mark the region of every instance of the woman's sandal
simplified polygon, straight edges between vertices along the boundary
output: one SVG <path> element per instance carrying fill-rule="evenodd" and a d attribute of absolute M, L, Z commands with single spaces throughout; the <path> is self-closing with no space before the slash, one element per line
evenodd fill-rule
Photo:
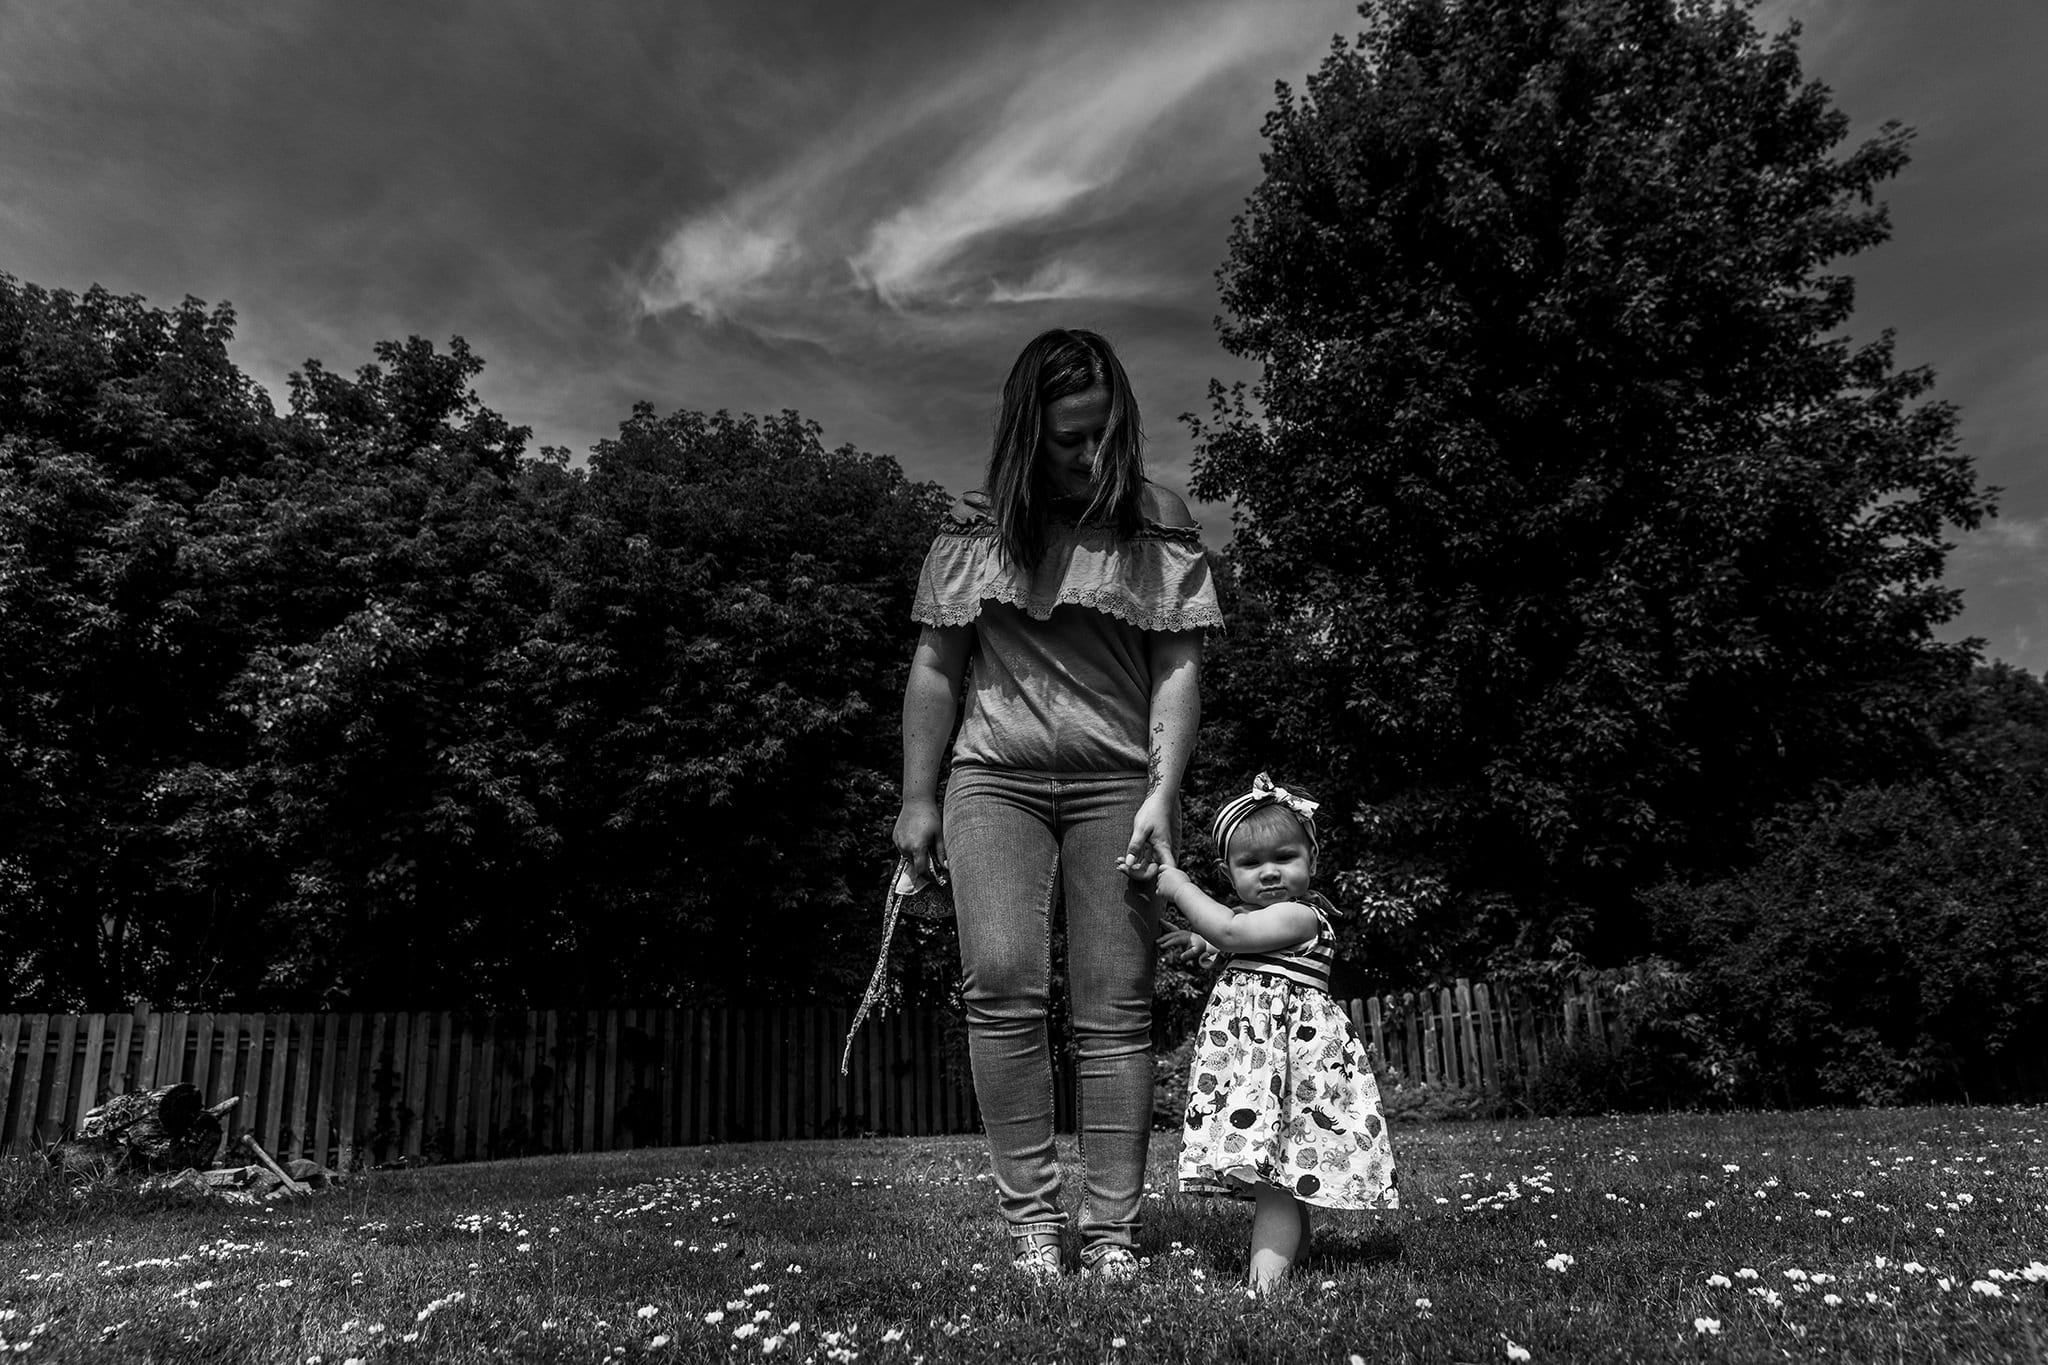
<path fill-rule="evenodd" d="M 1135 1279 L 1139 1272 L 1139 1262 L 1131 1250 L 1119 1245 L 1111 1245 L 1084 1257 L 1083 1276 L 1107 1283 L 1124 1283 Z"/>
<path fill-rule="evenodd" d="M 1059 1241 L 1055 1240 L 1038 1240 L 1031 1238 L 1019 1238 L 1013 1250 L 1012 1268 L 1030 1280 L 1045 1282 L 1059 1278 L 1063 1271 Z"/>

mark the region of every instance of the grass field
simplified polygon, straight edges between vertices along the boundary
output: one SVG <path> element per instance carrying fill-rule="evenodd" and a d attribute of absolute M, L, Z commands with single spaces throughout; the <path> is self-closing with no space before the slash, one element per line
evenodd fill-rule
<path fill-rule="evenodd" d="M 1024 1285 L 1006 1271 L 982 1146 L 974 1139 L 903 1139 L 657 1150 L 373 1174 L 297 1209 L 147 1204 L 110 1186 L 65 1198 L 20 1166 L 0 1176 L 0 1353 L 22 1360 L 273 1362 L 568 1360 L 1012 1361 L 1017 1360 L 1591 1361 L 2048 1360 L 2048 1111 L 2033 1109 L 1824 1112 L 1425 1125 L 1396 1128 L 1406 1212 L 1325 1217 L 1308 1271 L 1274 1300 L 1249 1301 L 1241 1289 L 1247 1211 L 1241 1206 L 1150 1196 L 1143 1275 L 1135 1285 Z M 1154 1187 L 1167 1192 L 1177 1140 L 1161 1133 L 1154 1147 Z"/>

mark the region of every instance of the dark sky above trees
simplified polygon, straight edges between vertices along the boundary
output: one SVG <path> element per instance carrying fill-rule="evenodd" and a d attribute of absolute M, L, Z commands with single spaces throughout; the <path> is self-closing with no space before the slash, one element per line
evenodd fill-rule
<path fill-rule="evenodd" d="M 971 482 L 999 376 L 1024 335 L 1074 320 L 1118 336 L 1149 409 L 1157 473 L 1182 485 L 1189 451 L 1174 414 L 1199 407 L 1208 377 L 1241 378 L 1209 327 L 1228 220 L 1258 176 L 1258 125 L 1275 79 L 1300 80 L 1355 11 L 1334 0 L 1148 0 L 1109 7 L 1065 0 L 1025 8 L 943 3 L 593 3 L 567 8 L 532 0 L 334 7 L 300 0 L 194 10 L 96 0 L 60 6 L 0 1 L 0 269 L 54 288 L 103 284 L 168 306 L 187 292 L 238 306 L 237 360 L 282 397 L 284 375 L 310 355 L 350 366 L 387 336 L 463 334 L 489 362 L 479 387 L 485 402 L 581 457 L 643 398 L 661 408 L 799 409 L 839 440 L 898 455 L 911 477 Z M 1935 366 L 1987 482 L 2005 486 L 2004 516 L 1962 542 L 1950 568 L 1969 605 L 1952 632 L 1986 636 L 1991 655 L 2048 669 L 2048 481 L 2036 449 L 2048 421 L 2048 213 L 2048 91 L 2037 78 L 2048 14 L 2035 0 L 1936 6 L 1896 0 L 1768 0 L 1761 23 L 1803 22 L 1807 70 L 1831 85 L 1862 135 L 1892 116 L 1920 129 L 1911 167 L 1888 190 L 1895 240 L 1849 266 L 1861 282 L 1856 334 L 1899 328 L 1901 361 Z"/>

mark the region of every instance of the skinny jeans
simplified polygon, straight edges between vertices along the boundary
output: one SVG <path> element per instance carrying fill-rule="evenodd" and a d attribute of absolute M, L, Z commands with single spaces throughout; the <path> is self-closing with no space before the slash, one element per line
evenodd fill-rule
<path fill-rule="evenodd" d="M 1154 897 L 1134 887 L 1117 868 L 1145 793 L 1144 772 L 1043 773 L 975 764 L 955 764 L 945 794 L 943 826 L 958 924 L 970 1058 L 1002 1213 L 1013 1236 L 1062 1231 L 1061 1174 L 1054 1143 L 1054 1081 L 1048 1026 L 1051 962 L 1051 919 L 1056 893 L 1064 893 L 1068 991 L 1077 1056 L 1077 1118 L 1086 1186 L 1078 1217 L 1084 1260 L 1110 1246 L 1133 1247 L 1143 1189 L 1154 1087 L 1152 1008 L 1159 917 Z"/>

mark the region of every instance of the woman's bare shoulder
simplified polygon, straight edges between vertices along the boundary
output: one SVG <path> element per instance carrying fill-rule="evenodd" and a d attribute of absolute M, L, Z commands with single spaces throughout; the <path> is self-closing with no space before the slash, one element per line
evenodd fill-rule
<path fill-rule="evenodd" d="M 1171 490 L 1148 480 L 1141 489 L 1141 514 L 1145 519 L 1167 527 L 1192 527 L 1198 523 L 1182 497 Z"/>

